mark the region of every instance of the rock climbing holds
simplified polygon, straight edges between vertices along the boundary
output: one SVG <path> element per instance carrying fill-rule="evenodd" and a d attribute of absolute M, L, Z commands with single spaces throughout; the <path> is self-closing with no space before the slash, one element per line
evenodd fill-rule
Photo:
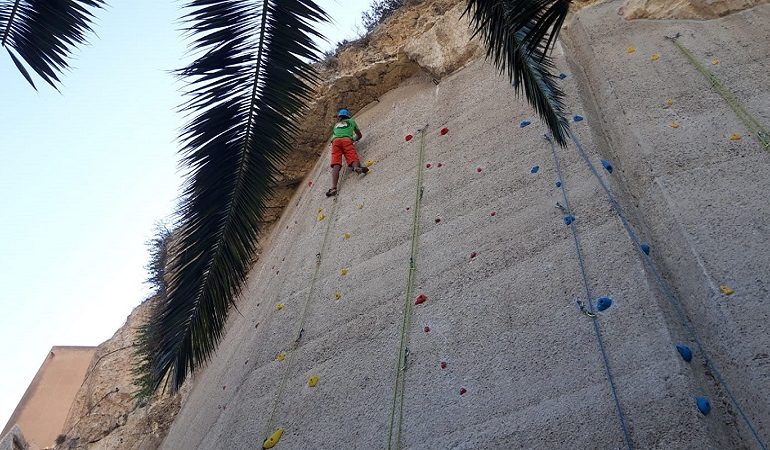
<path fill-rule="evenodd" d="M 275 305 L 275 309 L 279 311 L 283 309 L 285 305 L 282 303 L 278 303 Z"/>
<path fill-rule="evenodd" d="M 470 258 L 471 260 L 475 258 L 476 258 L 477 254 L 474 250 L 473 252 L 470 253 Z"/>
<path fill-rule="evenodd" d="M 337 300 L 337 301 L 341 299 L 341 293 L 339 292 L 335 292 L 335 300 Z"/>
<path fill-rule="evenodd" d="M 494 217 L 495 215 L 496 217 L 496 211 L 492 211 L 490 214 L 490 216 Z"/>
<path fill-rule="evenodd" d="M 738 133 L 732 133 L 729 137 L 729 139 L 733 141 L 737 141 L 742 139 L 742 136 Z"/>
<path fill-rule="evenodd" d="M 348 273 L 349 272 L 347 268 L 341 268 L 340 271 L 341 276 L 346 276 Z"/>
<path fill-rule="evenodd" d="M 319 379 L 320 378 L 316 375 L 312 375 L 314 376 L 310 376 L 308 380 L 308 386 L 311 387 L 316 387 L 318 383 Z"/>
<path fill-rule="evenodd" d="M 463 387 L 461 387 L 459 393 L 461 396 L 465 394 L 468 391 Z"/>
<path fill-rule="evenodd" d="M 719 291 L 723 294 L 728 296 L 733 295 L 735 291 L 729 287 L 725 285 L 720 285 L 719 287 Z"/>
<path fill-rule="evenodd" d="M 650 58 L 651 61 L 656 61 L 660 59 L 660 54 L 658 53 L 653 53 Z"/>
<path fill-rule="evenodd" d="M 610 162 L 607 160 L 601 160 L 601 163 L 605 170 L 611 174 L 612 173 L 614 169 Z"/>
<path fill-rule="evenodd" d="M 426 333 L 430 332 L 430 327 L 426 325 L 426 327 L 425 325 L 423 331 Z"/>
<path fill-rule="evenodd" d="M 572 215 L 566 215 L 568 216 L 564 216 L 563 220 L 565 224 L 569 226 L 570 225 L 575 221 L 575 217 Z"/>
<path fill-rule="evenodd" d="M 439 162 L 438 164 L 437 162 L 437 167 L 440 168 L 443 166 L 443 163 Z"/>
<path fill-rule="evenodd" d="M 664 103 L 663 109 L 667 109 L 674 105 L 672 104 L 674 103 L 672 99 L 667 99 Z"/>
<path fill-rule="evenodd" d="M 649 244 L 645 243 L 641 243 L 643 244 L 640 244 L 640 250 L 646 254 L 646 255 L 650 255 L 651 248 Z"/>
<path fill-rule="evenodd" d="M 405 136 L 405 141 L 409 142 L 410 141 L 413 139 L 413 135 L 409 134 Z"/>
<path fill-rule="evenodd" d="M 520 128 L 524 128 L 531 124 L 531 121 L 527 120 L 522 120 L 520 123 Z"/>
<path fill-rule="evenodd" d="M 345 241 L 346 240 L 350 239 L 351 235 L 348 233 L 343 233 L 342 237 Z"/>
<path fill-rule="evenodd" d="M 714 57 L 711 61 L 712 66 L 713 65 L 717 65 L 719 64 L 719 60 L 715 58 Z"/>
<path fill-rule="evenodd" d="M 576 122 L 580 122 L 584 120 L 584 117 L 580 115 L 576 115 L 573 117 L 573 121 Z"/>
<path fill-rule="evenodd" d="M 365 206 L 364 205 L 363 203 L 359 203 L 358 205 L 357 203 L 357 209 L 361 209 Z"/>
<path fill-rule="evenodd" d="M 628 47 L 626 50 L 627 53 L 630 54 L 634 53 L 637 50 L 633 47 Z"/>
<path fill-rule="evenodd" d="M 539 172 L 540 167 L 536 165 L 532 167 L 530 171 L 531 174 L 535 174 Z"/>
<path fill-rule="evenodd" d="M 317 219 L 319 222 L 322 221 L 326 218 L 325 214 L 321 211 L 319 211 L 317 218 Z"/>
<path fill-rule="evenodd" d="M 689 362 L 692 360 L 692 356 L 693 356 L 691 349 L 686 345 L 682 344 L 676 344 L 676 349 L 684 361 Z"/>
<path fill-rule="evenodd" d="M 481 173 L 482 171 L 482 167 L 477 167 L 476 170 L 477 173 Z"/>
<path fill-rule="evenodd" d="M 567 78 L 567 75 L 565 73 L 560 73 L 558 76 L 561 80 L 565 80 L 563 79 Z"/>
<path fill-rule="evenodd" d="M 447 365 L 447 363 L 443 361 L 440 364 L 441 369 L 446 369 Z"/>
<path fill-rule="evenodd" d="M 285 352 L 281 352 L 276 356 L 276 360 L 280 362 L 282 362 L 284 361 L 286 356 Z"/>
<path fill-rule="evenodd" d="M 611 307 L 613 302 L 611 298 L 607 297 L 600 297 L 597 301 L 597 310 L 601 312 L 606 310 Z"/>
<path fill-rule="evenodd" d="M 670 127 L 674 129 L 679 128 L 679 124 L 675 121 L 672 121 L 669 125 Z"/>
<path fill-rule="evenodd" d="M 555 184 L 556 187 L 559 188 L 562 186 L 562 185 L 561 181 L 556 181 Z"/>
<path fill-rule="evenodd" d="M 427 163 L 426 166 L 426 168 L 430 169 L 432 166 L 432 164 L 431 163 Z"/>
<path fill-rule="evenodd" d="M 703 397 L 697 397 L 696 400 L 696 404 L 698 409 L 704 416 L 709 414 L 711 409 L 710 401 L 707 398 Z"/>
<path fill-rule="evenodd" d="M 311 187 L 312 187 L 313 183 L 312 181 L 308 181 L 308 186 Z"/>
<path fill-rule="evenodd" d="M 434 223 L 439 224 L 442 220 L 438 215 L 434 220 Z"/>
<path fill-rule="evenodd" d="M 374 161 L 372 160 L 367 160 L 364 165 L 367 167 L 371 167 L 374 163 Z"/>
<path fill-rule="evenodd" d="M 427 296 L 423 294 L 421 294 L 417 296 L 415 300 L 415 305 L 419 305 L 424 303 L 427 299 Z"/>
<path fill-rule="evenodd" d="M 284 428 L 279 428 L 274 432 L 264 441 L 263 445 L 263 449 L 269 449 L 274 447 L 280 440 L 284 431 Z"/>
<path fill-rule="evenodd" d="M 447 134 L 449 132 L 448 128 L 445 127 L 440 130 L 440 133 L 442 136 Z"/>

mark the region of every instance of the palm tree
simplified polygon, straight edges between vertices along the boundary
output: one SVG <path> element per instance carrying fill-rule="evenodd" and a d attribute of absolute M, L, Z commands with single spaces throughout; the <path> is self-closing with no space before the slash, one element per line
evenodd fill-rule
<path fill-rule="evenodd" d="M 187 0 L 183 19 L 197 59 L 177 74 L 187 82 L 187 101 L 180 108 L 191 117 L 182 132 L 182 163 L 188 170 L 175 232 L 162 254 L 167 266 L 159 282 L 158 302 L 138 341 L 145 392 L 154 391 L 167 380 L 174 391 L 211 356 L 221 338 L 230 307 L 234 305 L 254 257 L 260 223 L 277 171 L 291 150 L 291 138 L 298 130 L 295 122 L 310 99 L 317 76 L 311 64 L 320 53 L 315 40 L 322 37 L 313 26 L 329 19 L 313 0 Z M 551 72 L 554 66 L 549 54 L 568 11 L 571 0 L 468 0 L 467 10 L 472 26 L 487 46 L 487 55 L 509 78 L 518 93 L 523 92 L 560 144 L 565 145 L 568 127 L 562 104 L 563 94 Z M 51 85 L 55 84 L 73 45 L 82 44 L 92 17 L 88 10 L 104 6 L 101 0 L 0 0 L 0 25 L 5 31 L 2 41 L 19 69 L 31 84 L 32 80 L 14 52 Z"/>

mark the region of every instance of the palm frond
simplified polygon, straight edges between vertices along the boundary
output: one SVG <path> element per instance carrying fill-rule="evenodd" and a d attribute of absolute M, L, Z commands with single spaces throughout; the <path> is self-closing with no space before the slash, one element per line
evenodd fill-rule
<path fill-rule="evenodd" d="M 150 319 L 148 335 L 152 338 L 150 368 L 156 389 L 168 374 L 171 388 L 178 388 L 193 371 L 208 359 L 220 340 L 228 313 L 253 261 L 260 222 L 278 169 L 291 149 L 291 139 L 299 130 L 294 120 L 310 99 L 317 75 L 309 63 L 321 55 L 313 39 L 319 36 L 315 24 L 329 19 L 313 0 L 193 0 L 184 5 L 187 12 L 183 19 L 192 38 L 191 50 L 199 57 L 178 74 L 187 82 L 188 99 L 181 109 L 192 117 L 182 132 L 182 164 L 188 171 L 179 212 L 179 223 L 169 261 L 166 298 Z"/>
<path fill-rule="evenodd" d="M 469 0 L 465 13 L 469 15 L 475 35 L 480 35 L 487 50 L 487 58 L 494 62 L 501 73 L 506 73 L 518 93 L 524 92 L 526 98 L 549 128 L 555 139 L 562 146 L 566 145 L 566 137 L 569 127 L 563 104 L 564 93 L 558 84 L 557 79 L 552 73 L 554 66 L 550 53 L 568 12 L 571 0 Z"/>
<path fill-rule="evenodd" d="M 0 45 L 6 48 L 12 60 L 22 74 L 32 86 L 36 88 L 27 66 L 55 89 L 60 81 L 59 77 L 69 66 L 68 60 L 75 47 L 86 43 L 86 34 L 91 31 L 91 26 L 94 18 L 93 11 L 104 7 L 106 3 L 102 0 L 0 0 Z"/>

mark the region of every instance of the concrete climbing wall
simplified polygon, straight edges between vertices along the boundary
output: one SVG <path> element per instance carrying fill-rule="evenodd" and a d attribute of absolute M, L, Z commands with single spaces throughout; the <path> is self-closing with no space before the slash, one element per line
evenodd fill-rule
<path fill-rule="evenodd" d="M 628 237 L 622 223 L 574 144 L 555 152 L 563 174 L 560 178 L 543 126 L 494 69 L 479 61 L 434 85 L 429 78 L 415 77 L 357 116 L 365 137 L 358 147 L 363 159 L 373 162 L 369 176 L 345 175 L 336 201 L 323 196 L 328 186 L 327 156 L 322 158 L 265 244 L 265 249 L 254 269 L 218 352 L 194 381 L 194 387 L 162 447 L 166 449 L 255 449 L 278 428 L 285 430 L 276 448 L 386 448 L 397 440 L 404 448 L 625 448 L 734 448 L 754 445 L 733 415 L 724 394 L 706 377 L 697 353 L 688 365 L 675 350 L 676 343 L 689 344 L 661 292 L 646 257 Z M 683 213 L 697 223 L 697 201 L 678 214 L 666 207 L 651 208 L 647 214 L 636 210 L 638 181 L 650 181 L 632 150 L 608 152 L 607 117 L 597 112 L 588 86 L 610 57 L 602 54 L 583 72 L 574 72 L 558 48 L 557 59 L 572 116 L 582 115 L 572 126 L 592 163 L 609 158 L 616 169 L 600 173 L 628 213 L 631 226 L 651 244 L 653 260 L 681 297 L 703 287 L 687 278 L 694 267 L 681 248 L 688 241 L 668 241 L 662 228 L 682 222 Z M 737 291 L 728 301 L 754 302 L 753 311 L 743 311 L 731 324 L 759 340 L 715 361 L 738 361 L 722 369 L 733 384 L 742 402 L 761 371 L 745 372 L 741 357 L 767 342 L 756 332 L 769 297 L 758 288 L 766 279 L 752 261 L 726 258 L 731 278 L 724 281 Z M 759 209 L 744 213 L 760 221 L 768 206 L 759 204 L 761 191 L 743 184 L 723 193 Z M 692 174 L 678 186 L 717 194 L 723 186 L 711 176 Z M 577 307 L 576 299 L 587 305 L 586 287 L 592 298 L 611 296 L 613 306 L 591 318 Z M 610 33 L 596 50 L 626 53 L 627 42 Z M 768 158 L 744 137 L 741 151 L 756 164 L 766 164 Z M 736 244 L 747 230 L 723 225 L 718 232 Z M 766 404 L 746 405 L 755 421 L 766 424 Z M 709 397 L 713 410 L 707 417 L 696 408 L 695 396 Z M 647 66 L 619 63 L 611 66 L 622 73 L 642 73 Z M 672 81 L 662 75 L 648 85 L 658 96 Z M 644 149 L 675 159 L 679 145 Z M 414 287 L 410 290 L 408 274 L 413 243 L 416 249 Z M 400 346 L 408 346 L 406 371 L 396 370 Z M 690 110 L 678 110 L 679 132 L 686 132 Z M 617 98 L 613 104 L 631 114 L 643 114 Z M 571 211 L 560 210 L 565 202 L 557 180 L 568 193 Z M 699 129 L 690 139 L 720 140 Z M 725 256 L 709 252 L 706 264 L 719 264 Z M 582 277 L 573 231 L 577 238 L 587 282 Z M 701 331 L 710 316 L 696 316 L 695 325 Z M 634 42 L 640 55 L 657 50 Z M 704 332 L 706 346 L 718 338 Z M 635 120 L 617 119 L 636 130 Z M 627 86 L 612 75 L 611 86 Z M 707 236 L 706 228 L 695 227 L 698 236 Z M 565 215 L 575 216 L 571 226 L 565 225 Z M 756 174 L 744 183 L 761 183 Z M 579 84 L 588 103 L 580 102 Z M 681 270 L 671 259 L 682 257 Z M 422 204 L 415 202 L 422 185 Z M 664 180 L 679 180 L 672 172 Z M 426 301 L 414 305 L 420 293 Z M 763 236 L 758 245 L 769 248 Z"/>

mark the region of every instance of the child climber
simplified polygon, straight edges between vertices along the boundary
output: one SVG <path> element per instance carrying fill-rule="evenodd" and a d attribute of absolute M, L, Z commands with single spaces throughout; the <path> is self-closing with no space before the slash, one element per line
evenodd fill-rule
<path fill-rule="evenodd" d="M 341 109 L 338 114 L 339 120 L 334 127 L 333 131 L 331 153 L 332 181 L 332 187 L 327 191 L 326 196 L 331 197 L 337 195 L 337 188 L 342 162 L 342 157 L 344 156 L 347 164 L 357 173 L 367 173 L 370 169 L 362 166 L 355 148 L 354 143 L 362 138 L 362 134 L 355 120 L 350 117 L 350 112 L 346 109 Z"/>

